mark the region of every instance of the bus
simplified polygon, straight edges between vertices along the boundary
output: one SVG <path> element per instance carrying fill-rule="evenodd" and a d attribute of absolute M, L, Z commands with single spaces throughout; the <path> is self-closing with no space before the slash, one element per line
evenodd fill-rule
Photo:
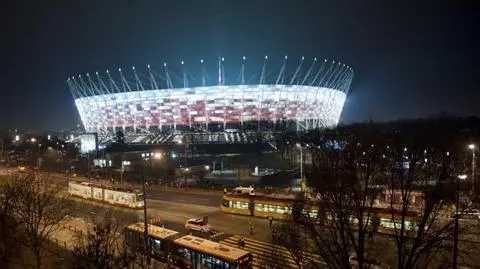
<path fill-rule="evenodd" d="M 215 268 L 216 269 L 251 269 L 253 257 L 250 252 L 191 235 L 184 235 L 172 230 L 148 224 L 148 235 L 149 253 L 153 258 L 164 262 L 170 260 L 172 264 L 178 268 L 203 269 Z M 144 224 L 140 222 L 135 224 L 130 225 L 125 228 L 125 237 L 128 251 L 137 251 L 143 249 L 145 244 L 144 231 Z"/>
<path fill-rule="evenodd" d="M 284 220 L 289 219 L 292 213 L 292 206 L 296 196 L 290 195 L 245 195 L 225 194 L 220 208 L 221 212 L 243 215 L 253 216 L 265 218 L 271 217 L 274 219 Z M 370 216 L 365 216 L 365 219 L 375 217 L 378 221 L 378 231 L 384 233 L 392 233 L 395 228 L 400 229 L 401 213 L 398 209 L 393 209 L 388 205 L 374 205 L 370 212 Z M 404 225 L 405 229 L 413 232 L 417 230 L 416 225 L 416 221 L 420 213 L 409 209 L 404 219 Z M 319 213 L 320 203 L 313 203 L 310 205 L 306 205 L 307 209 L 304 209 L 304 214 L 308 214 L 312 218 L 316 218 Z M 327 216 L 327 222 L 331 221 L 333 217 Z"/>

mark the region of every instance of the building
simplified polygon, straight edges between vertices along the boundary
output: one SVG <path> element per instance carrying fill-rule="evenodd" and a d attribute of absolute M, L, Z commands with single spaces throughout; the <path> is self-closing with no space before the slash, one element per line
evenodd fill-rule
<path fill-rule="evenodd" d="M 165 62 L 159 72 L 149 65 L 142 72 L 134 67 L 127 72 L 120 68 L 114 72 L 79 75 L 68 78 L 67 82 L 72 94 L 86 132 L 98 133 L 104 141 L 111 140 L 119 129 L 124 133 L 128 143 L 160 143 L 181 141 L 183 133 L 193 133 L 204 134 L 208 142 L 212 142 L 248 139 L 246 134 L 254 132 L 266 133 L 288 129 L 304 130 L 337 126 L 354 73 L 351 67 L 339 62 L 313 59 L 307 62 L 304 57 L 296 61 L 292 70 L 286 56 L 279 64 L 280 69 L 270 70 L 266 67 L 275 65 L 265 56 L 262 66 L 254 70 L 261 70 L 257 77 L 245 73 L 247 60 L 244 56 L 238 63 L 238 71 L 230 71 L 239 75 L 237 80 L 225 76 L 226 63 L 223 57 L 214 62 L 214 75 L 209 75 L 207 63 L 202 59 L 198 65 L 200 72 L 196 78 L 187 68 L 183 60 L 177 67 L 181 75 L 176 75 Z"/>

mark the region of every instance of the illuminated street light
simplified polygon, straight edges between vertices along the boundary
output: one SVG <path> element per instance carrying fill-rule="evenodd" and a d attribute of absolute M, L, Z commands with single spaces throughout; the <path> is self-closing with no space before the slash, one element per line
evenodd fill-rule
<path fill-rule="evenodd" d="M 162 157 L 162 153 L 157 153 L 159 152 L 155 153 L 152 153 L 153 158 L 156 159 L 161 159 Z"/>
<path fill-rule="evenodd" d="M 462 180 L 464 180 L 468 177 L 467 176 L 466 174 L 460 174 L 462 175 L 458 175 L 458 178 Z"/>
<path fill-rule="evenodd" d="M 33 143 L 37 142 L 36 141 L 36 138 L 33 137 L 29 140 Z"/>
<path fill-rule="evenodd" d="M 205 170 L 210 170 L 210 166 L 209 165 L 205 165 Z"/>
<path fill-rule="evenodd" d="M 301 180 L 303 180 L 303 149 L 300 143 L 296 143 L 296 145 L 300 150 L 300 172 Z"/>
<path fill-rule="evenodd" d="M 472 180 L 472 194 L 475 190 L 475 176 L 476 160 L 475 153 L 476 145 L 474 144 L 469 144 L 468 147 L 472 152 L 472 164 L 471 162 L 472 170 L 472 176 L 471 174 Z"/>

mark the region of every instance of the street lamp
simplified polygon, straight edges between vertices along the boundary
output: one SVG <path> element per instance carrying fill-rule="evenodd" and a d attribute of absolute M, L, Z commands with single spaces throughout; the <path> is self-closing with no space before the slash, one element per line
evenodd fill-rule
<path fill-rule="evenodd" d="M 36 158 L 36 160 L 37 170 L 39 167 L 39 148 L 41 147 L 41 143 L 40 145 L 39 143 L 37 147 L 35 147 Z M 35 144 L 37 141 L 35 137 L 32 137 L 30 140 L 31 143 L 35 146 Z"/>
<path fill-rule="evenodd" d="M 297 143 L 296 145 L 300 150 L 300 168 L 301 180 L 303 180 L 303 149 L 300 143 Z"/>
<path fill-rule="evenodd" d="M 459 194 L 460 196 L 459 188 L 460 180 L 464 180 L 468 177 L 467 176 L 466 174 L 460 174 L 462 175 L 458 175 L 458 179 L 456 181 L 456 189 L 455 204 L 455 208 L 454 229 L 454 239 L 453 260 L 453 268 L 457 268 L 458 245 L 459 224 L 459 201 L 460 199 Z"/>
<path fill-rule="evenodd" d="M 147 153 L 143 153 L 141 154 L 142 160 L 141 170 L 142 174 L 142 185 L 144 201 L 143 211 L 144 215 L 144 233 L 145 253 L 147 255 L 149 255 L 149 248 L 148 231 L 147 212 L 146 185 L 145 172 L 144 174 L 146 156 L 147 158 Z M 147 260 L 148 264 L 149 264 L 150 259 Z"/>
<path fill-rule="evenodd" d="M 476 159 L 475 154 L 476 145 L 474 144 L 469 144 L 468 147 L 472 152 L 472 164 L 471 162 L 472 170 L 472 193 L 474 193 L 475 189 L 475 157 Z"/>

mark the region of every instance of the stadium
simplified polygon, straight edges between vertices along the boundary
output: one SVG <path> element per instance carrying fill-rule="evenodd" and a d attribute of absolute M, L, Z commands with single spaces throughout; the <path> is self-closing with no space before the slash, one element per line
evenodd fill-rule
<path fill-rule="evenodd" d="M 123 132 L 127 143 L 154 144 L 179 141 L 185 134 L 196 134 L 197 140 L 207 142 L 248 142 L 253 133 L 271 134 L 288 130 L 300 131 L 321 128 L 335 127 L 338 123 L 354 74 L 352 67 L 336 61 L 311 59 L 306 61 L 304 56 L 290 64 L 287 56 L 274 63 L 266 55 L 255 68 L 248 64 L 246 57 L 240 58 L 239 61 L 226 64 L 225 58 L 216 59 L 209 65 L 202 59 L 188 68 L 183 60 L 171 66 L 166 63 L 157 68 L 147 65 L 142 71 L 133 67 L 127 71 L 120 68 L 114 72 L 107 70 L 102 74 L 98 73 L 79 75 L 68 78 L 67 82 L 86 132 L 97 133 L 103 142 L 113 140 L 118 129 Z M 192 72 L 195 68 L 199 72 Z"/>

